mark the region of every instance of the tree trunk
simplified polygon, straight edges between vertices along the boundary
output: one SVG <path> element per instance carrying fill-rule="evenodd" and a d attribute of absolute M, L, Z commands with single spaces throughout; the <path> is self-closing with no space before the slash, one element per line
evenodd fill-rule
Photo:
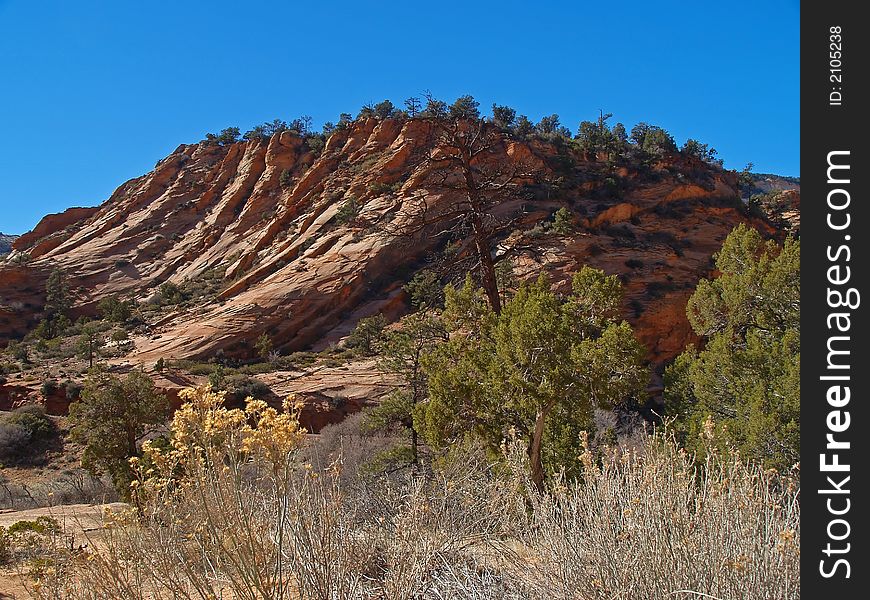
<path fill-rule="evenodd" d="M 481 282 L 493 311 L 498 315 L 501 310 L 501 302 L 498 290 L 495 268 L 490 249 L 490 240 L 481 218 L 481 200 L 471 165 L 471 158 L 467 153 L 463 153 L 463 164 L 462 168 L 468 200 L 471 207 L 471 221 L 476 250 L 480 262 Z"/>
<path fill-rule="evenodd" d="M 129 426 L 126 431 L 127 443 L 127 458 L 137 456 L 138 452 L 136 431 L 133 426 Z"/>
<path fill-rule="evenodd" d="M 489 241 L 484 233 L 482 224 L 478 215 L 473 218 L 473 233 L 475 240 L 475 244 L 480 263 L 481 277 L 481 282 L 492 309 L 498 315 L 501 310 L 501 302 L 498 289 L 495 267 L 490 251 L 489 245 Z"/>
<path fill-rule="evenodd" d="M 529 449 L 530 468 L 532 481 L 538 491 L 542 493 L 544 490 L 544 474 L 542 462 L 541 449 L 546 417 L 552 408 L 552 406 L 548 406 L 537 412 L 532 438 Z"/>

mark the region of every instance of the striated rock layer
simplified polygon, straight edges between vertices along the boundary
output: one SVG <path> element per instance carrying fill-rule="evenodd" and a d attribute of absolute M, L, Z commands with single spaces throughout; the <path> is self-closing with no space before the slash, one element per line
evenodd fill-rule
<path fill-rule="evenodd" d="M 425 157 L 433 152 L 437 139 L 427 121 L 370 118 L 333 134 L 317 156 L 298 135 L 285 131 L 266 140 L 223 145 L 183 144 L 147 174 L 122 184 L 102 206 L 52 215 L 15 242 L 13 254 L 29 252 L 30 262 L 0 266 L 0 342 L 22 335 L 37 322 L 44 299 L 44 282 L 53 267 L 67 271 L 77 313 L 92 313 L 99 298 L 114 293 L 145 301 L 164 282 L 184 283 L 208 271 L 226 270 L 221 292 L 192 311 L 167 315 L 136 337 L 131 361 L 151 364 L 158 358 L 208 358 L 219 352 L 247 358 L 257 337 L 266 332 L 281 352 L 323 347 L 347 334 L 358 319 L 380 311 L 395 319 L 408 309 L 402 286 L 446 243 L 429 228 L 408 239 L 387 234 L 411 223 L 410 199 L 427 193 L 434 204 L 450 200 L 431 184 Z M 650 167 L 605 164 L 604 157 L 587 157 L 558 143 L 505 140 L 493 160 L 536 165 L 547 185 L 528 185 L 527 192 L 496 207 L 497 216 L 517 223 L 499 239 L 498 253 L 513 252 L 517 277 L 533 277 L 543 268 L 566 290 L 570 275 L 586 263 L 623 276 L 626 288 L 625 315 L 634 325 L 654 364 L 663 364 L 694 340 L 683 309 L 698 279 L 711 273 L 711 257 L 731 229 L 746 221 L 772 235 L 778 233 L 766 220 L 751 217 L 737 195 L 735 176 L 679 154 Z M 538 226 L 564 205 L 575 215 L 574 233 L 561 236 Z M 350 222 L 338 223 L 335 214 L 351 199 L 360 211 Z"/>

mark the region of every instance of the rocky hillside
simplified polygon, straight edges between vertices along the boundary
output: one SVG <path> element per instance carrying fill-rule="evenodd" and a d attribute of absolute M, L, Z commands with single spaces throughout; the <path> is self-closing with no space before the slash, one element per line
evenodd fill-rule
<path fill-rule="evenodd" d="M 7 254 L 11 251 L 13 242 L 17 239 L 18 236 L 0 233 L 0 255 L 4 255 Z"/>
<path fill-rule="evenodd" d="M 750 186 L 745 186 L 742 192 L 742 196 L 747 199 L 756 194 L 765 194 L 774 193 L 782 191 L 800 191 L 800 178 L 767 174 L 753 173 L 751 176 L 752 182 Z"/>
<path fill-rule="evenodd" d="M 244 358 L 253 355 L 254 339 L 266 332 L 280 352 L 321 348 L 344 337 L 360 318 L 380 312 L 393 319 L 409 310 L 403 284 L 445 251 L 467 252 L 468 239 L 447 239 L 435 225 L 415 228 L 420 197 L 434 210 L 450 201 L 450 192 L 436 182 L 427 157 L 439 154 L 439 139 L 426 119 L 360 119 L 331 135 L 322 149 L 311 149 L 304 138 L 288 130 L 265 139 L 227 144 L 204 143 L 181 145 L 147 174 L 122 184 L 99 208 L 77 208 L 47 217 L 31 232 L 15 240 L 13 253 L 0 268 L 0 341 L 24 335 L 39 319 L 47 276 L 57 266 L 68 274 L 77 314 L 93 313 L 100 298 L 114 293 L 148 303 L 165 281 L 187 287 L 206 280 L 214 284 L 193 309 L 165 312 L 140 328 L 129 361 L 153 364 L 157 358 L 209 358 L 219 352 Z M 489 159 L 509 168 L 521 165 L 535 171 L 520 192 L 498 204 L 491 217 L 511 225 L 499 234 L 496 256 L 511 256 L 515 276 L 522 279 L 546 270 L 562 286 L 585 263 L 622 276 L 627 292 L 624 311 L 656 365 L 670 359 L 694 339 L 684 314 L 685 304 L 699 278 L 710 274 L 712 255 L 735 224 L 746 221 L 774 236 L 778 230 L 761 216 L 753 218 L 739 198 L 736 175 L 678 153 L 647 166 L 585 154 L 561 140 L 502 138 Z M 572 222 L 568 230 L 548 226 L 556 209 L 568 208 Z"/>

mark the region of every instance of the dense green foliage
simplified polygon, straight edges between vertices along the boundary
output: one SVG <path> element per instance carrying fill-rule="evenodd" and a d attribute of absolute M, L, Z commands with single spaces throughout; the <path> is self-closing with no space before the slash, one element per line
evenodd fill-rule
<path fill-rule="evenodd" d="M 57 432 L 54 424 L 46 415 L 44 409 L 41 405 L 26 405 L 0 417 L 0 460 L 4 460 L 14 457 L 19 457 L 32 452 L 33 446 L 50 438 Z"/>
<path fill-rule="evenodd" d="M 631 131 L 630 140 L 636 145 L 638 149 L 651 158 L 661 157 L 667 154 L 677 152 L 676 144 L 673 138 L 667 131 L 660 127 L 641 122 L 634 126 Z"/>
<path fill-rule="evenodd" d="M 443 288 L 437 274 L 433 270 L 424 269 L 414 275 L 410 281 L 402 288 L 409 296 L 411 304 L 415 309 L 431 309 L 443 307 L 444 295 Z"/>
<path fill-rule="evenodd" d="M 740 225 L 728 236 L 716 258 L 716 266 L 722 275 L 714 280 L 702 280 L 688 303 L 687 312 L 692 328 L 707 341 L 701 351 L 691 348 L 684 352 L 666 372 L 665 397 L 668 410 L 678 418 L 677 424 L 687 446 L 702 452 L 701 440 L 708 417 L 714 428 L 713 434 L 723 444 L 735 447 L 745 455 L 772 467 L 788 468 L 799 460 L 800 405 L 800 241 L 788 238 L 782 248 L 772 241 L 764 241 L 756 230 Z"/>
<path fill-rule="evenodd" d="M 446 288 L 445 324 L 451 333 L 450 339 L 423 356 L 423 367 L 428 380 L 429 399 L 415 409 L 415 427 L 436 449 L 468 435 L 479 437 L 495 452 L 504 440 L 516 435 L 528 445 L 533 480 L 541 487 L 545 470 L 574 469 L 580 452 L 580 432 L 591 427 L 594 406 L 611 406 L 642 393 L 649 377 L 643 362 L 644 352 L 627 323 L 617 321 L 622 288 L 615 276 L 606 276 L 600 271 L 586 267 L 573 278 L 574 294 L 564 301 L 552 292 L 544 275 L 535 282 L 522 284 L 500 313 L 495 313 L 469 279 L 461 289 Z"/>
<path fill-rule="evenodd" d="M 179 285 L 175 284 L 174 282 L 166 281 L 159 286 L 160 301 L 164 304 L 178 304 L 182 302 L 186 299 L 184 292 Z"/>
<path fill-rule="evenodd" d="M 105 320 L 123 324 L 131 318 L 135 304 L 132 300 L 120 300 L 117 295 L 112 295 L 102 298 L 99 302 L 97 308 L 102 318 Z"/>
<path fill-rule="evenodd" d="M 471 95 L 464 95 L 456 99 L 454 103 L 450 106 L 449 113 L 450 117 L 454 119 L 461 119 L 476 120 L 480 118 L 479 103 Z"/>
<path fill-rule="evenodd" d="M 280 133 L 289 129 L 288 125 L 285 121 L 276 118 L 273 121 L 264 123 L 256 126 L 244 134 L 243 139 L 248 140 L 258 140 L 260 141 L 267 140 L 276 134 Z"/>
<path fill-rule="evenodd" d="M 603 152 L 612 157 L 622 154 L 628 149 L 628 141 L 624 125 L 617 122 L 611 130 L 606 121 L 612 117 L 610 113 L 602 114 L 596 122 L 586 121 L 581 122 L 576 137 L 577 142 L 581 150 L 592 155 Z"/>
<path fill-rule="evenodd" d="M 150 426 L 162 422 L 167 415 L 168 407 L 167 397 L 156 390 L 154 383 L 144 372 L 135 370 L 122 379 L 104 371 L 93 372 L 86 381 L 79 400 L 70 406 L 69 420 L 72 440 L 84 446 L 81 465 L 94 474 L 108 473 L 120 494 L 127 498 L 131 474 L 128 459 L 139 454 L 139 442 Z"/>
<path fill-rule="evenodd" d="M 517 115 L 515 109 L 507 106 L 501 106 L 494 103 L 492 106 L 492 122 L 497 126 L 503 129 L 509 130 L 515 123 Z"/>
<path fill-rule="evenodd" d="M 685 143 L 680 151 L 685 155 L 694 157 L 707 163 L 721 168 L 723 165 L 723 160 L 716 157 L 718 153 L 716 149 L 698 141 L 690 138 Z"/>
<path fill-rule="evenodd" d="M 381 313 L 361 319 L 346 340 L 346 346 L 354 349 L 364 355 L 371 355 L 375 353 L 375 346 L 382 335 L 387 324 L 387 320 Z"/>
<path fill-rule="evenodd" d="M 220 131 L 218 134 L 208 133 L 204 141 L 205 145 L 227 145 L 239 141 L 241 133 L 238 127 L 229 127 Z"/>

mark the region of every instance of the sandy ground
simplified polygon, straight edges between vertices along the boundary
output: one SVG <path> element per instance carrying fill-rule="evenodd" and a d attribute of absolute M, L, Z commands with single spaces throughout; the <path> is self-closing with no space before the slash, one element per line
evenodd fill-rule
<path fill-rule="evenodd" d="M 41 516 L 47 516 L 55 519 L 70 533 L 80 533 L 101 528 L 103 513 L 107 510 L 122 510 L 126 505 L 122 503 L 96 504 L 75 504 L 19 510 L 6 509 L 0 510 L 0 526 L 8 527 L 16 522 L 24 520 L 33 520 Z"/>
<path fill-rule="evenodd" d="M 88 536 L 93 538 L 102 527 L 102 516 L 106 509 L 119 510 L 126 506 L 121 503 L 101 504 L 103 505 L 83 504 L 64 505 L 54 507 L 19 510 L 0 510 L 0 526 L 7 527 L 19 521 L 26 520 L 33 520 L 41 516 L 51 517 L 57 520 L 67 534 L 73 536 L 73 542 L 77 544 L 86 544 Z M 32 598 L 20 581 L 15 567 L 11 565 L 2 565 L 0 569 L 0 600 L 23 600 Z"/>

